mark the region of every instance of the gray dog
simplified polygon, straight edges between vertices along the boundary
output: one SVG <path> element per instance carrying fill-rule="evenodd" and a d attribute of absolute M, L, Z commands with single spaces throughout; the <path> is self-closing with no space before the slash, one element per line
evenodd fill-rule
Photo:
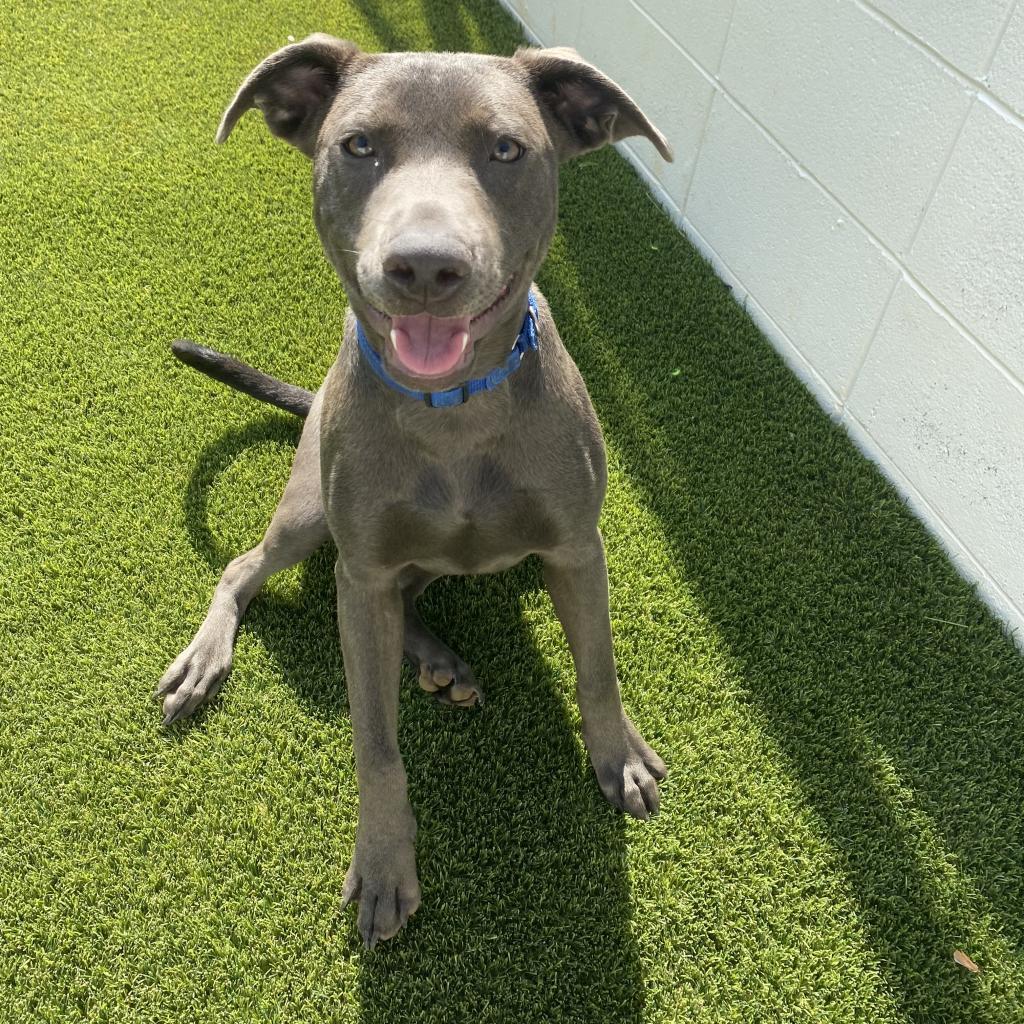
<path fill-rule="evenodd" d="M 606 564 L 598 520 L 607 482 L 603 437 L 584 384 L 533 281 L 556 227 L 559 162 L 629 136 L 645 135 L 667 161 L 673 157 L 664 138 L 620 88 L 570 49 L 522 49 L 512 57 L 442 53 L 365 54 L 350 42 L 316 34 L 269 56 L 246 79 L 225 114 L 216 139 L 223 143 L 245 111 L 258 106 L 271 131 L 312 158 L 315 227 L 351 303 L 338 356 L 317 394 L 282 383 L 226 356 L 184 341 L 174 344 L 179 358 L 248 393 L 306 417 L 289 482 L 262 543 L 228 564 L 199 632 L 158 684 L 167 724 L 185 717 L 215 694 L 230 670 L 236 629 L 248 605 L 269 575 L 300 562 L 333 537 L 337 550 L 338 618 L 353 730 L 359 797 L 358 839 L 344 885 L 345 902 L 359 900 L 358 929 L 369 946 L 396 933 L 421 902 L 414 852 L 415 822 L 396 736 L 402 651 L 418 669 L 420 685 L 449 705 L 470 706 L 483 698 L 469 666 L 425 627 L 416 610 L 417 597 L 438 576 L 501 571 L 536 553 L 574 659 L 584 738 L 601 789 L 611 804 L 643 820 L 657 811 L 665 764 L 644 740 L 622 708 L 612 647 Z"/>

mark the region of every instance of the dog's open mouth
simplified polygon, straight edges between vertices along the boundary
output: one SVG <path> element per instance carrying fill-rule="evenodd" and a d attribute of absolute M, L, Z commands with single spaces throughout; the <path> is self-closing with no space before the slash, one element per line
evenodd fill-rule
<path fill-rule="evenodd" d="M 493 303 L 475 316 L 449 317 L 436 317 L 426 313 L 390 316 L 375 308 L 373 312 L 381 319 L 382 332 L 389 338 L 388 360 L 409 377 L 426 379 L 446 377 L 466 365 L 472 357 L 472 344 L 489 330 L 510 294 L 513 282 L 510 278 Z"/>

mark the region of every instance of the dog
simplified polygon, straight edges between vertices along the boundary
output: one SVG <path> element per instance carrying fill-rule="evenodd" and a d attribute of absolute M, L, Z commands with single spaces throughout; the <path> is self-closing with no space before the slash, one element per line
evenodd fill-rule
<path fill-rule="evenodd" d="M 396 736 L 402 653 L 419 672 L 419 684 L 446 704 L 468 708 L 484 696 L 469 666 L 426 627 L 415 609 L 418 595 L 441 575 L 498 572 L 535 553 L 574 659 L 584 741 L 601 790 L 614 806 L 642 820 L 657 812 L 665 767 L 622 708 L 613 652 L 605 555 L 598 524 L 607 477 L 603 436 L 584 383 L 533 280 L 556 229 L 559 163 L 629 136 L 645 136 L 667 161 L 673 156 L 666 140 L 621 88 L 569 48 L 521 48 L 512 57 L 450 53 L 365 53 L 352 43 L 318 33 L 270 55 L 248 75 L 227 109 L 215 138 L 223 143 L 246 110 L 259 108 L 271 132 L 312 159 L 315 228 L 350 301 L 339 354 L 316 394 L 276 380 L 232 358 L 183 340 L 173 346 L 180 359 L 242 390 L 306 418 L 290 477 L 262 543 L 227 565 L 199 631 L 158 683 L 166 725 L 186 717 L 215 695 L 230 671 L 235 634 L 249 602 L 271 574 L 302 561 L 332 537 L 335 543 L 338 622 L 352 723 L 359 798 L 358 836 L 343 887 L 344 903 L 358 902 L 358 929 L 368 948 L 396 934 L 421 903 L 414 849 L 416 825 Z"/>

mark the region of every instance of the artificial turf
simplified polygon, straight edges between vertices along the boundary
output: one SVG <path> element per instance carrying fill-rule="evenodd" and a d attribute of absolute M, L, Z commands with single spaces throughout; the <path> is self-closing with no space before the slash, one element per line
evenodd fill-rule
<path fill-rule="evenodd" d="M 416 814 L 423 907 L 399 939 L 365 953 L 339 897 L 357 820 L 350 731 L 335 629 L 330 552 L 273 580 L 248 613 L 224 695 L 193 723 L 164 732 L 150 694 L 165 665 L 192 636 L 226 560 L 258 540 L 285 480 L 300 425 L 175 364 L 168 341 L 188 335 L 308 387 L 318 384 L 337 349 L 344 301 L 310 224 L 309 166 L 250 114 L 224 149 L 211 144 L 218 116 L 247 70 L 287 39 L 323 29 L 373 48 L 513 49 L 518 34 L 505 14 L 484 0 L 204 3 L 105 0 L 95 5 L 15 0 L 0 23 L 0 240 L 4 281 L 0 315 L 0 1020 L 473 1022 L 858 1021 L 1024 1021 L 1024 661 L 899 498 L 812 401 L 615 152 L 601 152 L 564 168 L 561 228 L 540 280 L 595 400 L 609 442 L 612 476 L 604 521 L 624 703 L 670 766 L 661 815 L 649 825 L 625 821 L 604 804 L 581 747 L 569 657 L 535 563 L 496 577 L 439 582 L 425 598 L 425 616 L 473 664 L 490 700 L 482 711 L 446 712 L 405 678 L 400 731 Z M 975 976 L 952 963 L 959 947 L 982 967 Z"/>

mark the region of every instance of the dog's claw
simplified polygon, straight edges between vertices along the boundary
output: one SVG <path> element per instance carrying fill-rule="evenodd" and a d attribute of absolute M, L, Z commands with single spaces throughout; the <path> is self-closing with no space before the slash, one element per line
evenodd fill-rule
<path fill-rule="evenodd" d="M 355 901 L 359 899 L 361 888 L 361 880 L 357 876 L 353 882 L 351 874 L 346 878 L 343 890 L 342 903 L 342 909 L 346 908 Z"/>

